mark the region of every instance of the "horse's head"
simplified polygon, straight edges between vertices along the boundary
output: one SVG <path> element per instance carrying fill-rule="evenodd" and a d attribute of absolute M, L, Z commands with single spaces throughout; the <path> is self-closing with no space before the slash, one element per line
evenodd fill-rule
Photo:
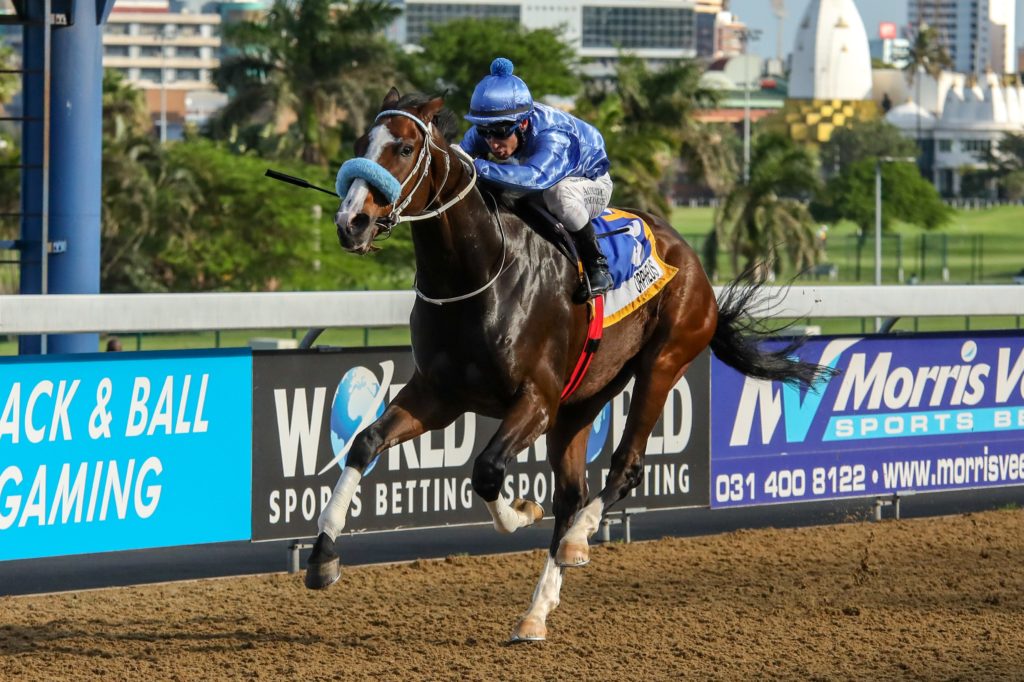
<path fill-rule="evenodd" d="M 356 143 L 356 157 L 344 164 L 338 174 L 337 190 L 342 199 L 335 220 L 340 245 L 347 251 L 365 253 L 370 250 L 374 238 L 383 230 L 389 229 L 400 219 L 403 212 L 420 210 L 430 201 L 428 176 L 431 163 L 431 148 L 446 149 L 438 143 L 443 133 L 447 138 L 449 125 L 435 125 L 443 106 L 443 97 L 430 98 L 414 95 L 403 97 L 393 87 L 384 99 L 381 110 L 371 128 Z"/>

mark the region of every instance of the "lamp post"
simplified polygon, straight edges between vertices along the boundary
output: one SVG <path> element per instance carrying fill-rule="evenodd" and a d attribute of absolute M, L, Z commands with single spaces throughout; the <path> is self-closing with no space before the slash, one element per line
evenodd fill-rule
<path fill-rule="evenodd" d="M 749 42 L 756 41 L 760 38 L 762 31 L 758 29 L 752 29 L 744 27 L 738 31 L 743 48 L 744 66 L 744 91 L 745 95 L 744 106 L 743 171 L 743 185 L 749 184 L 750 168 L 750 82 L 748 46 Z"/>
<path fill-rule="evenodd" d="M 882 278 L 882 180 L 881 169 L 883 163 L 905 162 L 916 163 L 916 159 L 912 157 L 878 157 L 876 161 L 875 182 L 875 238 L 874 269 L 874 286 L 880 286 Z M 880 330 L 882 321 L 880 317 L 876 317 L 876 331 Z"/>

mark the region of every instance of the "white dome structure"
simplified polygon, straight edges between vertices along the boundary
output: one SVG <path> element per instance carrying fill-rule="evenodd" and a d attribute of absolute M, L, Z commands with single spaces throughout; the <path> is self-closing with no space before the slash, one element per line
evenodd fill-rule
<path fill-rule="evenodd" d="M 987 74 L 980 83 L 968 82 L 960 75 L 948 91 L 943 106 L 939 123 L 939 127 L 947 131 L 960 129 L 1006 131 L 1019 131 L 1024 125 L 1024 102 L 1021 98 L 1022 92 L 1020 86 L 1015 84 L 1003 85 L 1000 78 L 993 74 Z"/>
<path fill-rule="evenodd" d="M 872 72 L 868 40 L 862 19 L 853 0 L 811 0 L 799 27 L 793 53 L 788 95 L 794 99 L 821 100 L 841 100 L 845 101 L 870 99 L 872 88 Z"/>
<path fill-rule="evenodd" d="M 909 101 L 890 110 L 884 117 L 887 122 L 905 132 L 928 131 L 934 130 L 937 124 L 937 120 L 935 116 L 912 101 Z"/>

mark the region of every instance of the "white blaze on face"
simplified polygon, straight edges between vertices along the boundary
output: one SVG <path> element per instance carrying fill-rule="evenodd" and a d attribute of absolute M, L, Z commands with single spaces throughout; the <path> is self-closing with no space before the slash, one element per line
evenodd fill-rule
<path fill-rule="evenodd" d="M 343 214 L 351 214 L 361 212 L 369 192 L 369 187 L 365 180 L 357 179 L 351 184 L 348 192 L 342 202 L 338 212 L 339 216 Z M 365 158 L 371 161 L 377 162 L 386 146 L 399 140 L 393 135 L 385 125 L 378 125 L 371 130 L 369 136 L 369 144 Z"/>

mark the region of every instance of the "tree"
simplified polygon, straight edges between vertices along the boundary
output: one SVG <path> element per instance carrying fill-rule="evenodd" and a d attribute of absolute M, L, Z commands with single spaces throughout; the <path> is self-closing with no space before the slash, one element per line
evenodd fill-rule
<path fill-rule="evenodd" d="M 108 293 L 162 290 L 152 271 L 153 242 L 158 238 L 157 188 L 154 180 L 164 162 L 162 151 L 149 130 L 142 92 L 132 87 L 117 71 L 105 70 L 103 82 L 103 127 L 100 289 Z M 181 203 L 188 202 L 184 194 L 180 199 Z"/>
<path fill-rule="evenodd" d="M 686 161 L 690 175 L 719 190 L 725 189 L 735 176 L 736 165 L 731 145 L 721 143 L 729 138 L 724 131 L 699 124 L 694 113 L 700 107 L 714 105 L 718 100 L 718 92 L 700 85 L 701 67 L 697 62 L 685 60 L 669 63 L 654 72 L 642 60 L 629 55 L 622 55 L 617 65 L 615 86 L 611 88 L 604 80 L 588 79 L 583 95 L 576 103 L 579 115 L 597 126 L 603 132 L 611 162 L 611 174 L 615 183 L 615 201 L 666 214 L 669 207 L 666 199 L 674 174 L 670 172 L 680 159 Z"/>
<path fill-rule="evenodd" d="M 404 62 L 404 69 L 415 86 L 427 92 L 446 92 L 446 106 L 460 115 L 468 113 L 470 100 L 476 84 L 487 74 L 494 58 L 502 56 L 511 60 L 515 67 L 514 73 L 526 82 L 535 100 L 549 95 L 569 97 L 578 93 L 581 83 L 573 68 L 576 60 L 574 50 L 563 41 L 561 31 L 546 29 L 529 30 L 516 21 L 461 19 L 433 25 L 421 43 L 422 50 Z"/>
<path fill-rule="evenodd" d="M 14 136 L 0 132 L 0 213 L 13 214 L 20 212 L 21 183 L 19 166 L 21 156 L 19 146 Z M 20 82 L 16 74 L 7 72 L 14 69 L 14 52 L 9 46 L 0 44 L 0 105 L 7 104 L 20 87 Z M 12 239 L 17 235 L 18 225 L 12 220 L 0 220 L 0 239 Z"/>
<path fill-rule="evenodd" d="M 851 165 L 864 159 L 886 156 L 897 157 L 917 157 L 920 151 L 914 141 L 903 136 L 899 129 L 883 120 L 866 121 L 856 120 L 850 128 L 843 127 L 836 130 L 829 141 L 822 145 L 820 151 L 821 161 L 826 177 L 833 177 Z"/>
<path fill-rule="evenodd" d="M 920 88 L 921 82 L 921 74 L 925 73 L 937 80 L 944 69 L 952 68 L 953 62 L 942 43 L 938 30 L 923 22 L 919 26 L 909 49 L 908 60 L 904 70 L 908 83 L 916 84 L 916 103 L 920 108 L 921 102 Z M 921 139 L 920 116 L 918 116 L 917 140 L 919 145 Z"/>
<path fill-rule="evenodd" d="M 239 22 L 225 27 L 225 43 L 235 49 L 216 70 L 213 78 L 220 89 L 232 95 L 230 101 L 209 129 L 215 137 L 238 139 L 240 132 L 245 146 L 258 146 L 275 155 L 302 159 L 307 163 L 324 166 L 339 152 L 341 127 L 353 135 L 362 133 L 386 90 L 395 79 L 395 48 L 379 33 L 402 12 L 386 0 L 276 0 L 263 20 L 252 22 Z"/>
<path fill-rule="evenodd" d="M 21 88 L 21 81 L 17 74 L 13 72 L 15 67 L 16 60 L 13 49 L 7 44 L 0 44 L 0 85 L 0 104 L 5 104 L 10 101 L 13 97 Z"/>
<path fill-rule="evenodd" d="M 953 211 L 944 204 L 934 186 L 922 177 L 914 164 L 903 162 L 881 164 L 882 186 L 882 228 L 887 231 L 894 219 L 929 229 L 937 228 L 949 221 Z M 819 220 L 831 222 L 847 219 L 858 225 L 863 240 L 873 227 L 875 219 L 875 183 L 876 161 L 872 159 L 863 159 L 849 166 L 840 174 L 829 181 L 819 201 L 812 206 L 813 213 Z"/>
<path fill-rule="evenodd" d="M 808 209 L 805 199 L 819 188 L 817 160 L 808 148 L 796 145 L 789 137 L 768 132 L 755 138 L 751 155 L 751 171 L 749 184 L 735 186 L 715 213 L 715 243 L 726 244 L 730 251 L 734 271 L 748 270 L 759 266 L 772 269 L 776 274 L 781 268 L 781 254 L 785 253 L 796 271 L 804 270 L 816 262 L 820 253 L 820 243 L 816 236 L 817 226 Z M 704 264 L 714 274 L 717 265 L 712 261 Z"/>
<path fill-rule="evenodd" d="M 1003 197 L 1013 200 L 1024 198 L 1024 149 L 1024 134 L 1010 132 L 1006 132 L 998 142 L 979 154 L 979 160 L 986 165 L 984 169 L 971 169 L 969 185 L 973 185 L 974 192 L 970 193 L 960 192 L 966 196 L 989 196 L 988 187 L 995 183 Z"/>

